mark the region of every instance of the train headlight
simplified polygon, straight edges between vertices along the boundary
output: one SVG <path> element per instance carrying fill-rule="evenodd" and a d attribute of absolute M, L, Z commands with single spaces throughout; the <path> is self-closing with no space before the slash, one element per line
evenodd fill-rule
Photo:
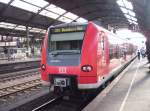
<path fill-rule="evenodd" d="M 46 68 L 46 67 L 43 63 L 41 66 L 42 71 L 43 70 L 47 69 Z"/>
<path fill-rule="evenodd" d="M 89 72 L 93 70 L 92 66 L 90 65 L 85 65 L 81 67 L 81 70 L 85 72 Z"/>

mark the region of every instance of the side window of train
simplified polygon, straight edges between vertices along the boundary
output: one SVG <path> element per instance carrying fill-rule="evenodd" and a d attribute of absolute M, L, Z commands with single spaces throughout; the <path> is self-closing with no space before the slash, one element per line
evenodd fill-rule
<path fill-rule="evenodd" d="M 100 41 L 99 42 L 101 50 L 102 63 L 103 63 L 107 62 L 105 60 L 105 33 L 103 32 L 101 32 L 100 37 Z"/>
<path fill-rule="evenodd" d="M 113 59 L 113 46 L 114 45 L 110 44 L 109 49 L 109 55 L 110 59 Z"/>
<path fill-rule="evenodd" d="M 105 67 L 105 65 L 106 67 L 109 62 L 109 57 L 108 59 L 109 53 L 108 49 L 109 51 L 109 45 L 108 40 L 107 36 L 108 37 L 106 33 L 105 32 L 101 32 L 100 37 L 100 41 L 99 41 L 101 49 L 101 65 Z"/>
<path fill-rule="evenodd" d="M 104 44 L 105 46 L 105 40 L 104 36 L 105 38 L 104 32 L 102 32 L 100 42 L 102 50 L 104 51 L 105 47 Z"/>
<path fill-rule="evenodd" d="M 119 58 L 120 58 L 120 49 L 118 44 L 111 44 L 110 43 L 109 52 L 110 59 Z"/>

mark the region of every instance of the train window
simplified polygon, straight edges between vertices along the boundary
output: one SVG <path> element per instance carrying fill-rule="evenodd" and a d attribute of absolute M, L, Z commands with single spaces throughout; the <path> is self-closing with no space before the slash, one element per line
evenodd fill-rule
<path fill-rule="evenodd" d="M 104 49 L 104 36 L 102 36 L 101 41 L 101 47 L 103 51 Z"/>
<path fill-rule="evenodd" d="M 49 44 L 50 45 L 50 49 L 51 51 L 62 50 L 78 50 L 80 51 L 82 47 L 82 43 L 84 35 L 84 32 L 71 32 L 69 33 L 58 33 L 52 34 L 51 33 L 50 38 L 51 36 Z"/>
<path fill-rule="evenodd" d="M 101 48 L 104 52 L 105 46 L 105 33 L 102 31 L 100 34 L 100 42 Z"/>
<path fill-rule="evenodd" d="M 52 45 L 55 47 L 52 47 L 52 50 L 80 50 L 82 45 L 82 41 L 81 40 L 78 40 L 74 41 L 61 41 L 55 42 L 55 45 Z"/>
<path fill-rule="evenodd" d="M 109 55 L 111 60 L 113 57 L 113 45 L 110 44 L 109 51 Z"/>
<path fill-rule="evenodd" d="M 51 34 L 51 41 L 63 41 L 76 40 L 83 40 L 84 32 L 72 32 L 68 33 L 61 33 Z"/>
<path fill-rule="evenodd" d="M 120 58 L 121 56 L 121 50 L 119 46 L 120 45 L 114 44 L 110 44 L 109 55 L 110 55 L 110 59 L 116 58 Z"/>

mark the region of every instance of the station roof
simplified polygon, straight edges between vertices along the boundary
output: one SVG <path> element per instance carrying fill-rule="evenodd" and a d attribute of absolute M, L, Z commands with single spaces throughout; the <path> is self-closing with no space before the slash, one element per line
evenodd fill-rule
<path fill-rule="evenodd" d="M 89 21 L 99 20 L 99 21 L 107 24 L 116 25 L 120 27 L 121 27 L 127 24 L 127 20 L 124 15 L 121 11 L 119 7 L 116 2 L 116 0 L 70 0 L 46 0 L 50 3 L 52 3 L 66 10 L 75 14 L 88 20 Z"/>
<path fill-rule="evenodd" d="M 134 11 L 136 12 L 138 23 L 140 27 L 141 30 L 145 30 L 149 29 L 150 31 L 150 12 L 149 14 L 150 8 L 150 0 L 132 0 L 132 3 L 134 7 Z"/>
<path fill-rule="evenodd" d="M 129 23 L 135 23 L 136 25 L 137 21 L 135 15 L 133 11 L 133 7 L 127 7 L 131 5 L 132 4 L 126 3 L 129 1 L 125 0 L 0 0 L 0 26 L 3 30 L 3 33 L 0 29 L 0 34 L 7 35 L 13 32 L 17 32 L 18 30 L 21 32 L 25 32 L 26 28 L 27 25 L 32 33 L 39 33 L 43 34 L 50 25 L 54 25 L 59 24 L 63 22 L 71 22 L 75 21 L 80 22 L 92 21 L 96 20 L 101 22 L 106 25 L 111 24 L 112 26 L 116 26 L 120 28 L 124 27 L 128 27 Z M 19 33 L 16 33 L 17 36 L 19 36 Z M 11 30 L 13 31 L 8 31 Z"/>

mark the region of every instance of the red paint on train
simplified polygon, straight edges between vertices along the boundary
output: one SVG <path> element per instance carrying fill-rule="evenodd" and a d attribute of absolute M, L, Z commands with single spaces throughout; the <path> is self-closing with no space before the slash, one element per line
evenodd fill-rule
<path fill-rule="evenodd" d="M 42 80 L 50 84 L 51 86 L 63 88 L 69 88 L 73 86 L 71 85 L 76 85 L 78 90 L 87 89 L 94 89 L 99 87 L 106 80 L 114 74 L 112 72 L 123 66 L 127 61 L 131 60 L 132 57 L 130 57 L 134 52 L 134 49 L 132 52 L 128 53 L 128 49 L 123 45 L 126 41 L 118 37 L 115 36 L 117 35 L 112 34 L 105 29 L 91 22 L 90 22 L 86 24 L 79 24 L 73 23 L 60 25 L 52 27 L 50 27 L 44 39 L 42 50 L 41 70 L 41 74 Z M 129 58 L 125 60 L 123 55 L 128 56 Z M 72 37 L 67 35 L 68 34 L 72 35 Z M 79 36 L 77 35 L 83 35 L 83 37 Z M 74 63 L 69 63 L 72 61 Z M 67 65 L 67 64 L 71 64 L 72 65 Z"/>

